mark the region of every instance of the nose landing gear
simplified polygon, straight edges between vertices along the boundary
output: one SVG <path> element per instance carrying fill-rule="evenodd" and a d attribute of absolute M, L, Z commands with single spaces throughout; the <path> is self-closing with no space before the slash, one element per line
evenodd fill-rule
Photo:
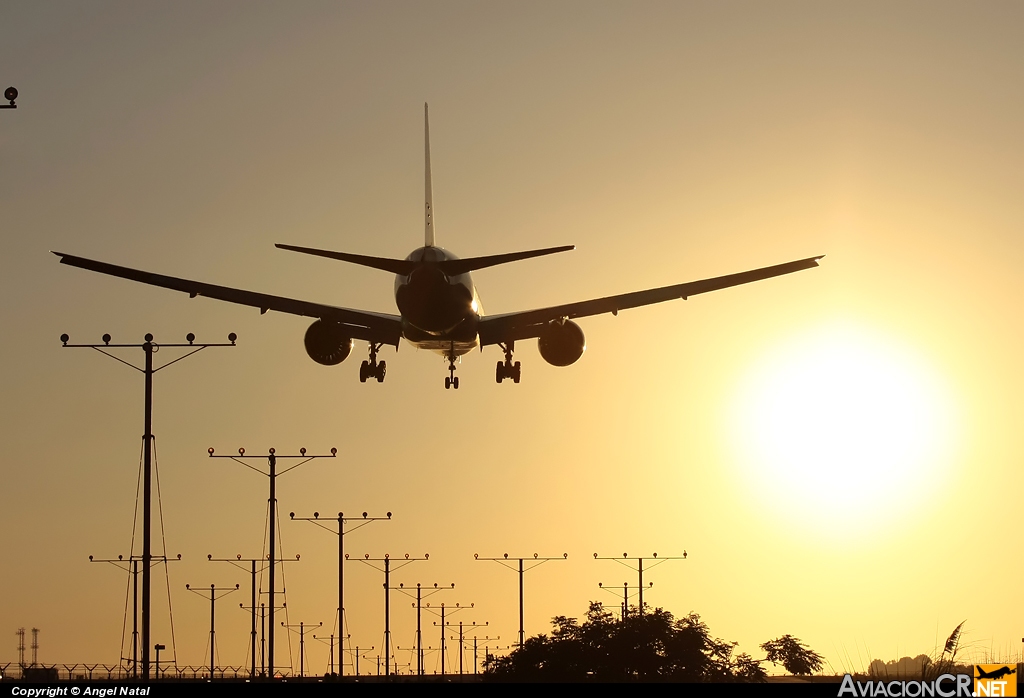
<path fill-rule="evenodd" d="M 449 363 L 449 368 L 450 376 L 445 378 L 445 389 L 453 388 L 457 390 L 459 387 L 459 379 L 455 375 L 456 368 L 455 363 L 456 356 L 454 350 L 454 344 L 447 355 Z"/>
<path fill-rule="evenodd" d="M 517 361 L 513 363 L 512 361 L 514 348 L 514 342 L 498 343 L 505 353 L 505 361 L 496 363 L 496 382 L 500 384 L 506 378 L 512 379 L 514 383 L 519 384 L 521 377 L 521 363 Z"/>
<path fill-rule="evenodd" d="M 368 378 L 375 378 L 378 383 L 383 383 L 386 375 L 386 361 L 377 362 L 376 358 L 378 351 L 383 344 L 371 342 L 369 344 L 369 360 L 361 363 L 359 376 L 360 382 L 365 383 Z"/>

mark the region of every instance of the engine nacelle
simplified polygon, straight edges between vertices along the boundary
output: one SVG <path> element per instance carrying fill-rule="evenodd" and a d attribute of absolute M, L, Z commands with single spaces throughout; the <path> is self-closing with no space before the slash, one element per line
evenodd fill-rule
<path fill-rule="evenodd" d="M 551 322 L 540 336 L 538 342 L 539 353 L 550 364 L 562 367 L 575 363 L 582 355 L 586 348 L 585 336 L 581 328 L 571 320 Z"/>
<path fill-rule="evenodd" d="M 306 351 L 309 357 L 319 364 L 330 366 L 337 365 L 344 361 L 350 354 L 354 344 L 352 339 L 346 335 L 341 324 L 317 319 L 307 330 L 304 337 L 304 343 Z"/>

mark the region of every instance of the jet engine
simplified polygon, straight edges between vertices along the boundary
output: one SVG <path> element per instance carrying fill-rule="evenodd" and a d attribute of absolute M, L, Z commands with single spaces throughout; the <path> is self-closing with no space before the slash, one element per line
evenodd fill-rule
<path fill-rule="evenodd" d="M 574 322 L 567 320 L 551 322 L 539 337 L 538 346 L 541 356 L 550 364 L 562 367 L 575 363 L 582 355 L 586 348 L 586 341 L 582 329 Z"/>
<path fill-rule="evenodd" d="M 353 349 L 353 340 L 345 334 L 343 326 L 338 323 L 321 320 L 316 320 L 307 330 L 304 337 L 304 343 L 306 351 L 309 357 L 319 364 L 330 366 L 339 364 L 347 358 Z"/>

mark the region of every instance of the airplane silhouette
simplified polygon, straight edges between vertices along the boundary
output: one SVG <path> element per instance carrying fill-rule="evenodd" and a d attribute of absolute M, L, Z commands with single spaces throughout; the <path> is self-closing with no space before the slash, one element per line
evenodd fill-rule
<path fill-rule="evenodd" d="M 351 354 L 354 339 L 368 342 L 369 358 L 360 365 L 360 382 L 373 378 L 383 383 L 386 373 L 386 362 L 377 360 L 378 351 L 385 345 L 397 347 L 403 338 L 414 346 L 439 353 L 449 361 L 449 375 L 445 380 L 445 389 L 460 387 L 455 364 L 457 358 L 480 346 L 499 345 L 506 357 L 496 365 L 496 381 L 521 382 L 521 364 L 512 359 L 516 341 L 537 338 L 540 355 L 553 366 L 567 366 L 579 360 L 586 347 L 584 332 L 572 320 L 677 299 L 757 281 L 815 267 L 823 255 L 719 277 L 532 310 L 485 316 L 470 272 L 492 266 L 574 249 L 573 245 L 462 259 L 435 244 L 432 201 L 428 107 L 425 103 L 425 244 L 400 260 L 278 244 L 278 248 L 366 266 L 395 274 L 395 299 L 400 315 L 363 311 L 225 287 L 138 270 L 58 252 L 60 263 L 165 288 L 258 308 L 262 314 L 269 310 L 316 318 L 305 334 L 304 342 L 308 357 L 323 365 L 338 365 Z"/>
<path fill-rule="evenodd" d="M 990 673 L 986 673 L 980 666 L 976 668 L 979 674 L 977 678 L 986 679 L 999 679 L 1005 676 L 1016 673 L 1016 669 L 1011 669 L 1007 666 L 1002 666 L 998 669 L 994 670 Z"/>

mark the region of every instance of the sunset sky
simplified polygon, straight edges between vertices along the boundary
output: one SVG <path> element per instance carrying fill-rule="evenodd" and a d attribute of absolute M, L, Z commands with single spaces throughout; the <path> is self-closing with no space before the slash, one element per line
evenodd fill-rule
<path fill-rule="evenodd" d="M 17 660 L 16 628 L 40 627 L 41 662 L 116 664 L 125 604 L 125 575 L 87 558 L 129 555 L 143 421 L 141 375 L 90 350 L 61 348 L 59 339 L 133 342 L 240 337 L 234 349 L 210 349 L 156 375 L 154 420 L 168 554 L 176 641 L 178 665 L 207 662 L 208 605 L 183 587 L 242 585 L 217 608 L 220 662 L 248 663 L 248 575 L 205 558 L 260 555 L 266 510 L 266 479 L 206 451 L 339 451 L 337 460 L 312 462 L 278 480 L 284 554 L 303 558 L 286 568 L 288 621 L 334 627 L 337 539 L 286 515 L 393 512 L 394 518 L 345 537 L 352 556 L 431 556 L 393 575 L 392 583 L 457 585 L 434 602 L 475 606 L 451 619 L 481 623 L 506 646 L 515 640 L 518 621 L 516 574 L 472 556 L 562 556 L 526 576 L 526 633 L 548 632 L 552 615 L 583 616 L 590 600 L 619 603 L 599 587 L 637 583 L 627 569 L 592 555 L 682 555 L 650 572 L 647 601 L 679 615 L 697 611 L 715 635 L 760 658 L 759 644 L 788 632 L 824 655 L 835 672 L 935 650 L 963 619 L 969 658 L 1005 660 L 1021 655 L 1019 512 L 1022 474 L 1024 238 L 1024 6 L 1018 3 L 587 2 L 348 2 L 2 3 L 0 83 L 20 90 L 17 110 L 0 110 L 0 286 L 3 485 L 0 489 L 0 665 Z M 550 367 L 530 340 L 517 345 L 523 383 L 494 384 L 495 346 L 463 357 L 459 391 L 444 390 L 445 360 L 407 345 L 384 351 L 386 383 L 358 383 L 365 342 L 340 367 L 321 367 L 306 356 L 301 338 L 310 320 L 172 292 L 60 265 L 51 250 L 202 281 L 365 310 L 396 313 L 391 274 L 274 249 L 277 242 L 399 258 L 422 244 L 423 102 L 430 102 L 436 242 L 463 258 L 574 243 L 576 251 L 474 272 L 486 313 L 511 312 L 688 281 L 824 254 L 820 268 L 679 301 L 580 320 L 589 348 L 571 368 Z M 383 576 L 354 561 L 346 567 L 346 602 L 352 646 L 382 646 Z M 393 630 L 399 665 L 409 663 L 415 619 L 407 599 L 394 595 Z M 163 568 L 154 575 L 154 641 L 171 646 Z M 327 646 L 306 645 L 313 671 L 326 670 Z M 277 666 L 289 664 L 281 634 Z M 141 363 L 142 350 L 118 354 Z"/>

